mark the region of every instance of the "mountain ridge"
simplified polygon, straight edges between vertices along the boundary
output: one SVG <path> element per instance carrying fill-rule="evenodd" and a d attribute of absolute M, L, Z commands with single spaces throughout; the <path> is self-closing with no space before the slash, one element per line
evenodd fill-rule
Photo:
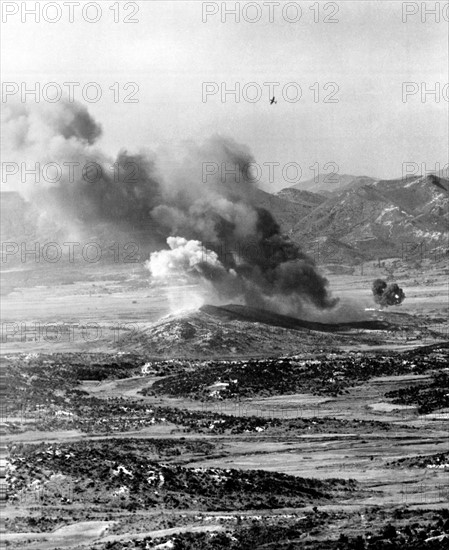
<path fill-rule="evenodd" d="M 270 211 L 285 234 L 316 258 L 317 263 L 358 263 L 364 260 L 392 257 L 404 257 L 404 252 L 424 246 L 430 255 L 435 254 L 442 258 L 447 252 L 449 241 L 449 180 L 433 174 L 416 176 L 386 180 L 352 176 L 341 190 L 325 194 L 299 189 L 295 186 L 283 189 L 275 195 L 259 189 L 253 189 L 251 198 L 253 205 Z M 2 221 L 1 226 L 4 241 L 16 242 L 51 241 L 53 234 L 63 236 L 58 228 L 43 226 L 35 207 L 22 199 L 17 192 L 3 192 L 1 196 Z M 151 249 L 151 223 L 147 232 L 134 233 L 142 249 Z M 112 233 L 99 227 L 100 234 L 96 230 L 91 234 L 100 239 L 106 234 L 110 240 Z M 132 237 L 132 230 L 125 235 Z M 162 247 L 164 240 L 159 236 Z"/>

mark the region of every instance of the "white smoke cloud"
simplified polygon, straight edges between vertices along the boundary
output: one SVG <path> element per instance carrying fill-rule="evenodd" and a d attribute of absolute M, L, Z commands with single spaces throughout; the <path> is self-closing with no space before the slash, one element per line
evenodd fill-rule
<path fill-rule="evenodd" d="M 162 281 L 172 278 L 181 278 L 186 275 L 195 278 L 202 277 L 205 264 L 215 269 L 221 270 L 226 274 L 226 270 L 219 260 L 218 255 L 214 252 L 206 249 L 199 240 L 188 240 L 182 237 L 167 237 L 167 243 L 171 250 L 162 250 L 152 253 L 149 260 L 145 264 L 154 279 Z"/>

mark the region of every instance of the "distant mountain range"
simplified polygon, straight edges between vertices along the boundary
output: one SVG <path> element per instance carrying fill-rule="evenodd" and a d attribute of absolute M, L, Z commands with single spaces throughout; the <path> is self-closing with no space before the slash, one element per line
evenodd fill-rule
<path fill-rule="evenodd" d="M 371 178 L 347 176 L 339 191 L 335 191 L 325 196 L 297 189 L 297 186 L 281 190 L 277 195 L 284 198 L 289 197 L 291 201 L 314 200 L 316 205 L 307 215 L 301 218 L 293 228 L 287 227 L 290 237 L 304 246 L 310 252 L 314 250 L 319 263 L 341 261 L 352 263 L 367 259 L 391 257 L 402 257 L 406 259 L 425 257 L 441 257 L 446 253 L 449 246 L 448 224 L 449 220 L 449 180 L 433 175 L 426 176 L 413 176 L 391 180 L 375 180 Z"/>
<path fill-rule="evenodd" d="M 292 190 L 308 191 L 317 194 L 328 196 L 342 191 L 347 189 L 371 184 L 381 179 L 365 176 L 359 176 L 344 174 L 329 173 L 325 174 L 319 174 L 315 177 L 308 180 L 304 181 L 282 190 L 280 193 L 284 193 L 287 189 Z M 445 179 L 449 179 L 449 171 L 446 167 L 432 174 L 438 177 Z M 390 181 L 397 181 L 405 178 L 398 178 Z M 409 176 L 416 178 L 419 175 Z"/>
<path fill-rule="evenodd" d="M 331 173 L 327 174 L 319 174 L 314 178 L 298 183 L 288 189 L 292 189 L 304 191 L 309 191 L 314 193 L 329 194 L 341 191 L 355 185 L 373 183 L 375 179 L 365 176 L 358 176 L 343 174 L 336 174 Z"/>
<path fill-rule="evenodd" d="M 343 175 L 331 190 L 325 176 L 307 182 L 283 189 L 275 195 L 259 190 L 255 191 L 253 198 L 257 206 L 270 210 L 285 233 L 315 258 L 318 264 L 355 264 L 363 261 L 381 258 L 398 257 L 408 260 L 418 260 L 424 257 L 432 259 L 445 259 L 449 246 L 449 179 L 435 175 L 413 176 L 391 180 L 377 180 L 370 177 Z M 31 204 L 25 202 L 16 192 L 1 193 L 1 221 L 2 241 L 42 241 L 54 240 L 62 230 L 53 227 L 41 226 L 39 214 Z M 133 237 L 151 246 L 149 235 L 138 235 L 133 233 Z M 111 236 L 105 229 L 98 228 L 94 237 L 102 239 L 104 234 Z"/>

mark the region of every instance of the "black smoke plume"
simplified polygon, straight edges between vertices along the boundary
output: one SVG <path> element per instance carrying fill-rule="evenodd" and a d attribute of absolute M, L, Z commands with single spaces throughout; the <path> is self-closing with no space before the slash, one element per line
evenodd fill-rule
<path fill-rule="evenodd" d="M 61 103 L 36 112 L 22 106 L 7 109 L 6 124 L 9 141 L 13 145 L 11 154 L 20 160 L 60 163 L 77 162 L 87 169 L 70 180 L 66 173 L 58 182 L 28 187 L 18 182 L 24 194 L 43 208 L 59 211 L 65 219 L 92 227 L 100 223 L 133 231 L 146 230 L 151 241 L 160 243 L 147 265 L 154 278 L 165 278 L 177 270 L 208 282 L 221 297 L 243 297 L 247 304 L 291 314 L 300 313 L 307 302 L 320 309 L 330 309 L 338 302 L 330 296 L 325 278 L 318 273 L 314 260 L 301 251 L 299 247 L 285 236 L 271 213 L 257 205 L 257 190 L 250 178 L 248 166 L 254 160 L 248 149 L 229 139 L 214 135 L 200 146 L 189 145 L 186 151 L 160 151 L 156 154 L 146 151 L 134 155 L 122 150 L 115 159 L 109 157 L 95 146 L 102 130 L 85 108 L 71 103 Z M 221 170 L 204 181 L 203 163 L 234 169 L 233 177 L 224 178 Z"/>
<path fill-rule="evenodd" d="M 395 283 L 389 284 L 384 280 L 380 279 L 375 279 L 372 285 L 372 289 L 374 301 L 382 307 L 392 306 L 401 304 L 405 298 L 405 295 L 402 289 Z"/>

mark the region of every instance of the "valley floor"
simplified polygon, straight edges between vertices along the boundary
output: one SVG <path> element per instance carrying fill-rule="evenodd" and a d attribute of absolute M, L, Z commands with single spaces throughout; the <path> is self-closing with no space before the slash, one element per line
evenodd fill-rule
<path fill-rule="evenodd" d="M 153 322 L 170 311 L 176 296 L 185 296 L 185 288 L 160 290 L 144 287 L 142 277 L 118 279 L 117 273 L 100 283 L 93 283 L 94 278 L 65 285 L 21 283 L 4 297 L 4 321 L 10 323 L 1 360 L 12 395 L 3 410 L 3 439 L 8 448 L 7 475 L 6 533 L 2 537 L 8 548 L 30 550 L 84 549 L 111 550 L 142 548 L 205 549 L 367 549 L 446 549 L 449 536 L 448 489 L 449 452 L 448 433 L 447 304 L 442 276 L 429 283 L 404 285 L 407 297 L 402 307 L 366 313 L 367 318 L 382 320 L 400 329 L 385 331 L 348 331 L 334 335 L 331 350 L 325 335 L 273 329 L 273 338 L 285 339 L 289 347 L 281 353 L 263 348 L 243 353 L 225 346 L 222 353 L 206 347 L 204 357 L 173 359 L 119 345 L 115 327 L 134 322 L 142 325 L 142 340 L 153 337 Z M 372 309 L 369 275 L 330 275 L 332 287 L 354 313 L 353 303 Z M 25 337 L 13 324 L 24 323 L 72 324 L 73 340 Z M 276 368 L 294 381 L 288 391 L 279 383 L 263 386 L 265 378 L 251 375 L 252 356 L 267 377 Z M 87 337 L 93 330 L 91 323 L 99 323 L 102 335 L 96 339 Z M 248 331 L 264 332 L 263 324 L 245 325 Z M 363 375 L 352 376 L 359 366 Z M 214 374 L 205 378 L 205 369 Z"/>

